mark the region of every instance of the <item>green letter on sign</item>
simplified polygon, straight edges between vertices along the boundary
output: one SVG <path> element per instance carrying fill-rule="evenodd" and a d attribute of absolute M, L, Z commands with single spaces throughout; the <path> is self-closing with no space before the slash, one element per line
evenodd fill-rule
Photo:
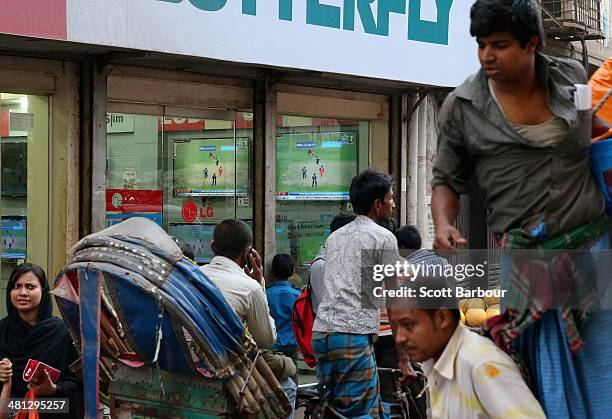
<path fill-rule="evenodd" d="M 227 0 L 189 0 L 192 4 L 192 5 L 201 10 L 206 11 L 218 11 L 225 7 Z M 255 15 L 256 5 L 256 0 L 243 0 L 242 13 L 244 14 Z M 158 0 L 161 1 L 173 3 L 180 3 L 184 0 Z"/>
<path fill-rule="evenodd" d="M 340 29 L 340 8 L 336 6 L 324 5 L 320 4 L 318 0 L 307 0 L 307 23 L 310 24 Z"/>
<path fill-rule="evenodd" d="M 204 11 L 218 11 L 222 9 L 226 4 L 227 0 L 190 0 L 191 3 L 197 8 Z"/>
<path fill-rule="evenodd" d="M 243 14 L 255 16 L 256 14 L 256 0 L 242 0 L 242 12 Z"/>
<path fill-rule="evenodd" d="M 437 22 L 424 21 L 420 19 L 421 5 L 421 0 L 410 0 L 409 5 L 409 14 L 408 39 L 416 41 L 439 44 L 448 45 L 449 21 L 450 9 L 454 0 L 436 0 L 437 12 Z"/>
<path fill-rule="evenodd" d="M 292 21 L 292 0 L 279 0 L 279 19 L 288 21 Z"/>

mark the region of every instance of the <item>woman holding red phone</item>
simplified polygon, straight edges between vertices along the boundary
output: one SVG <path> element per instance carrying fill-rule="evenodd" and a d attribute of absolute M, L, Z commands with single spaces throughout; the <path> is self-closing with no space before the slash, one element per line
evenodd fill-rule
<path fill-rule="evenodd" d="M 0 382 L 11 387 L 10 397 L 23 399 L 29 389 L 34 389 L 37 398 L 69 398 L 69 414 L 64 415 L 55 413 L 49 417 L 57 418 L 82 418 L 81 408 L 82 404 L 82 383 L 80 378 L 70 371 L 69 366 L 79 359 L 80 355 L 73 343 L 65 323 L 60 319 L 52 315 L 52 303 L 46 276 L 42 268 L 29 262 L 16 266 L 11 274 L 7 287 L 7 297 L 6 301 L 8 316 L 0 321 Z M 23 373 L 29 359 L 40 361 L 62 372 L 55 384 L 45 371 L 42 380 L 28 384 L 23 381 Z M 42 412 L 38 412 L 41 419 L 47 416 Z"/>

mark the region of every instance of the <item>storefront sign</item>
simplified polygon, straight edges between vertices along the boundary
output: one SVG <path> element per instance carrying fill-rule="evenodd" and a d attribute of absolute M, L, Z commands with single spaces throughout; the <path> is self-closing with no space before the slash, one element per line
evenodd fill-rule
<path fill-rule="evenodd" d="M 0 33 L 4 33 L 27 36 L 65 40 L 67 36 L 67 11 L 66 0 L 2 0 L 0 3 Z"/>
<path fill-rule="evenodd" d="M 121 114 L 111 113 L 107 113 L 106 117 L 107 133 L 111 134 L 114 133 L 130 133 L 134 132 L 135 128 L 135 117 L 132 115 Z"/>
<path fill-rule="evenodd" d="M 154 213 L 158 212 L 161 213 L 163 200 L 162 191 L 158 190 L 135 190 L 113 189 L 107 189 L 106 194 L 106 210 L 110 212 L 137 212 L 141 213 L 150 212 Z"/>
<path fill-rule="evenodd" d="M 159 126 L 160 131 L 163 129 L 164 132 L 191 131 L 201 131 L 205 129 L 205 120 L 201 119 L 190 118 L 170 117 L 165 117 L 160 121 L 162 121 Z"/>
<path fill-rule="evenodd" d="M 68 37 L 70 41 L 189 55 L 236 62 L 261 64 L 453 87 L 478 68 L 475 43 L 469 34 L 469 10 L 473 1 L 445 0 L 153 0 L 81 0 L 68 2 Z"/>

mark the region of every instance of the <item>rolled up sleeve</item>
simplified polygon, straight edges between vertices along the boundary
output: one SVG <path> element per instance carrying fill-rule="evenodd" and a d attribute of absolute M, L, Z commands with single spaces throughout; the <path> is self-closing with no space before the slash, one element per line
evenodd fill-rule
<path fill-rule="evenodd" d="M 469 157 L 467 149 L 464 142 L 464 134 L 461 124 L 460 111 L 456 102 L 456 97 L 451 93 L 445 101 L 440 112 L 437 156 L 433 168 L 433 173 L 432 188 L 441 185 L 445 185 L 451 188 L 458 194 L 467 194 L 471 179 L 471 169 L 468 161 Z"/>
<path fill-rule="evenodd" d="M 265 292 L 262 288 L 258 288 L 250 295 L 251 301 L 250 309 L 247 315 L 247 325 L 249 330 L 258 346 L 263 349 L 270 349 L 276 341 L 277 336 L 274 319 L 271 317 Z"/>

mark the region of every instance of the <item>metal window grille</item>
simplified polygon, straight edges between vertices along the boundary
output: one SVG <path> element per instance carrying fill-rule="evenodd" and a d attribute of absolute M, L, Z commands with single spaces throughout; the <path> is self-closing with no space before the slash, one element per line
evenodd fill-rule
<path fill-rule="evenodd" d="M 601 22 L 601 4 L 600 0 L 542 0 L 541 4 L 543 8 L 543 20 L 545 29 L 548 35 L 562 39 L 576 37 L 587 39 L 598 39 L 602 37 Z"/>

